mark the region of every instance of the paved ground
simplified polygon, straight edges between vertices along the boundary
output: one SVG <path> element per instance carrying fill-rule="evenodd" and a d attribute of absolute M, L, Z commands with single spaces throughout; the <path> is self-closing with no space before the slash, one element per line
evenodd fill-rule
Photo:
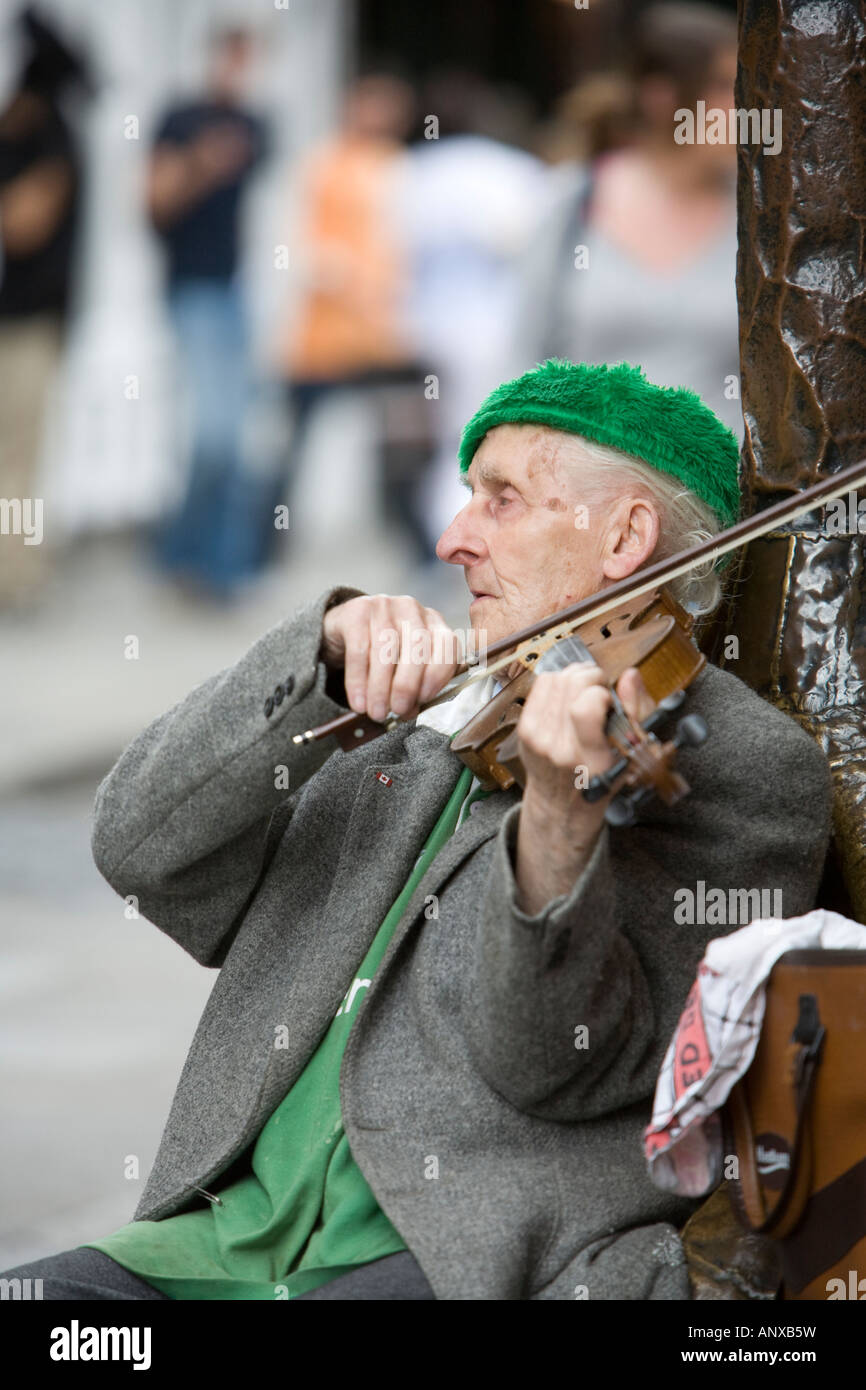
<path fill-rule="evenodd" d="M 199 966 L 146 920 L 126 921 L 123 902 L 102 879 L 92 862 L 89 845 L 93 782 L 89 780 L 9 797 L 0 808 L 0 882 L 2 886 L 0 1001 L 0 1106 L 4 1119 L 0 1139 L 0 1268 L 71 1246 L 111 1230 L 131 1219 L 143 1182 L 124 1177 L 128 1155 L 137 1155 L 142 1176 L 149 1170 L 188 1044 L 216 974 Z"/>
<path fill-rule="evenodd" d="M 225 613 L 183 597 L 154 573 L 132 537 L 117 537 L 83 544 L 67 557 L 40 612 L 27 618 L 0 617 L 3 676 L 0 689 L 0 1102 L 4 1121 L 0 1135 L 0 1268 L 57 1251 L 110 1231 L 130 1220 L 152 1161 L 187 1048 L 215 975 L 201 968 L 146 920 L 126 921 L 122 903 L 96 871 L 89 849 L 90 819 L 96 785 L 130 738 L 200 681 L 236 659 L 259 634 L 307 598 L 336 582 L 352 583 L 369 592 L 412 592 L 443 610 L 453 623 L 464 623 L 462 572 L 443 588 L 412 573 L 405 547 L 355 501 L 353 518 L 330 511 L 330 534 L 309 526 L 268 580 L 235 609 Z M 139 660 L 124 659 L 123 640 L 132 633 L 140 640 Z M 124 1176 L 129 1155 L 138 1157 L 140 1178 Z"/>

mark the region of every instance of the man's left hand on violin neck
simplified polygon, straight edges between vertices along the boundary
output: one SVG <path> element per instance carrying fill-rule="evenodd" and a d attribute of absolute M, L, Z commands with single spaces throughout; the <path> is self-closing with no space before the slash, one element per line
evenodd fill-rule
<path fill-rule="evenodd" d="M 603 826 L 609 796 L 590 804 L 578 788 L 609 769 L 618 758 L 605 733 L 614 696 L 600 667 L 579 663 L 555 672 L 539 672 L 533 683 L 517 727 L 520 755 L 527 777 L 520 813 L 515 870 L 521 909 L 532 916 L 553 898 L 569 893 L 576 877 L 588 863 Z M 639 671 L 634 666 L 623 673 L 615 688 L 625 709 L 634 721 L 641 722 L 655 709 Z"/>

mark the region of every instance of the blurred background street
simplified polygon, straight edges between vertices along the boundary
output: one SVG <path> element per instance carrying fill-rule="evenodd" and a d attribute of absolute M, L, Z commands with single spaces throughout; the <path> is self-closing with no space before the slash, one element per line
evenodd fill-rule
<path fill-rule="evenodd" d="M 0 0 L 0 1106 L 0 1269 L 99 1237 L 131 1219 L 200 1013 L 214 979 L 146 920 L 130 920 L 90 858 L 90 820 L 96 786 L 132 737 L 198 683 L 237 659 L 264 630 L 320 591 L 342 582 L 370 592 L 411 593 L 462 628 L 467 622 L 463 571 L 435 560 L 435 540 L 463 502 L 455 461 L 461 428 L 492 387 L 549 356 L 638 363 L 659 384 L 692 386 L 742 439 L 736 300 L 735 150 L 673 141 L 675 109 L 733 104 L 737 6 L 604 0 L 445 0 L 431 7 L 384 0 L 52 0 L 52 4 Z"/>

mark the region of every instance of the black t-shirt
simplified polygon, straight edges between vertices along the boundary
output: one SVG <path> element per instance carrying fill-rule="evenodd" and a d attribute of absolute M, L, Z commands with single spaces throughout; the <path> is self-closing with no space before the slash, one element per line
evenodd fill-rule
<path fill-rule="evenodd" d="M 158 229 L 167 249 L 169 279 L 189 277 L 228 279 L 237 267 L 240 198 L 248 178 L 267 152 L 267 130 L 262 120 L 237 107 L 209 102 L 198 102 L 174 107 L 167 112 L 156 134 L 154 145 L 171 144 L 180 147 L 188 144 L 205 130 L 236 126 L 249 143 L 249 157 L 231 180 L 219 185 L 166 227 Z"/>
<path fill-rule="evenodd" d="M 47 312 L 64 313 L 68 305 L 73 247 L 77 216 L 79 181 L 78 161 L 70 131 L 57 109 L 49 108 L 41 121 L 25 134 L 13 138 L 0 136 L 0 188 L 46 161 L 62 159 L 72 178 L 72 189 L 56 226 L 45 244 L 33 253 L 25 256 L 10 256 L 4 250 L 0 272 L 0 318 L 20 317 Z"/>

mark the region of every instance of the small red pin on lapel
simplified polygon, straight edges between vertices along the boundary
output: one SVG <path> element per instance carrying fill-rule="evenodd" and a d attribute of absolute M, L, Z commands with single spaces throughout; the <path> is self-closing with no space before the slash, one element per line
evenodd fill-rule
<path fill-rule="evenodd" d="M 385 786 L 392 786 L 393 779 L 385 773 L 380 771 L 376 773 L 377 780 Z"/>

